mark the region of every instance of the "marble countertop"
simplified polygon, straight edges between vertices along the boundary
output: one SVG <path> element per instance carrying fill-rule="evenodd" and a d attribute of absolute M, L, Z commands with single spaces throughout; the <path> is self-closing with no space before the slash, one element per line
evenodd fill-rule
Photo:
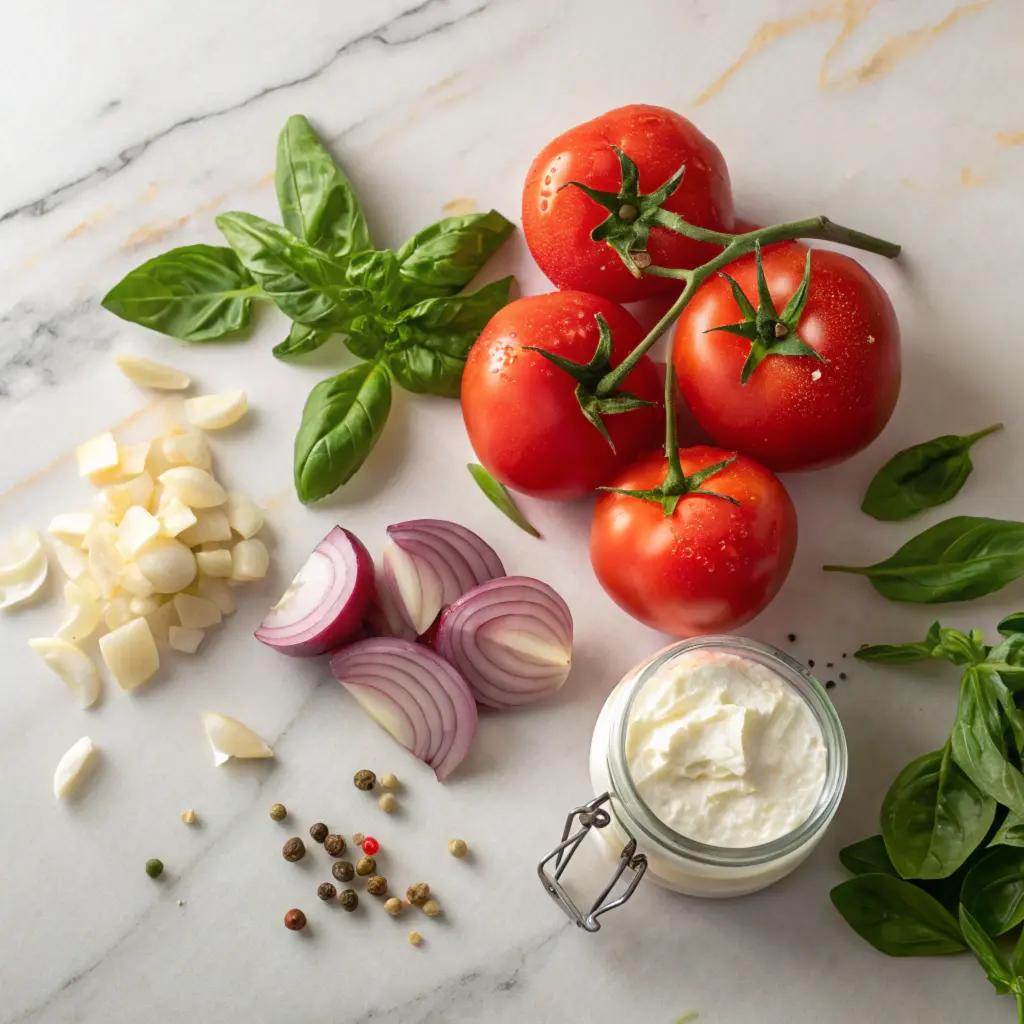
<path fill-rule="evenodd" d="M 727 156 L 739 211 L 763 223 L 821 212 L 906 246 L 898 265 L 865 259 L 893 297 L 904 333 L 906 382 L 895 418 L 873 449 L 835 470 L 787 479 L 802 520 L 798 562 L 780 597 L 747 631 L 825 664 L 867 641 L 907 639 L 925 631 L 929 610 L 888 604 L 854 578 L 822 575 L 822 561 L 873 562 L 907 537 L 906 526 L 867 523 L 856 505 L 879 462 L 905 444 L 1002 420 L 1008 430 L 976 451 L 976 471 L 956 511 L 1021 518 L 1024 349 L 1014 319 L 1024 258 L 1023 8 L 1011 0 L 957 4 L 941 0 L 633 0 L 626 18 L 613 0 L 376 0 L 372 3 L 151 0 L 137 5 L 42 0 L 6 7 L 0 61 L 11 87 L 0 96 L 6 150 L 0 182 L 0 531 L 86 502 L 71 456 L 75 443 L 120 423 L 135 431 L 160 412 L 113 368 L 112 352 L 134 351 L 183 367 L 206 389 L 246 388 L 253 411 L 244 425 L 214 440 L 222 475 L 267 506 L 275 560 L 271 579 L 244 592 L 237 613 L 196 658 L 174 656 L 149 688 L 129 696 L 108 685 L 101 706 L 81 713 L 24 644 L 55 626 L 57 599 L 0 619 L 0 744 L 5 781 L 0 791 L 0 1020 L 5 1024 L 138 1021 L 535 1022 L 628 1020 L 668 1024 L 695 1010 L 703 1023 L 1011 1020 L 972 959 L 891 961 L 861 943 L 828 904 L 841 845 L 874 831 L 880 797 L 904 762 L 944 741 L 956 701 L 954 676 L 853 666 L 832 693 L 850 741 L 851 779 L 839 816 L 811 861 L 777 887 L 730 903 L 682 898 L 648 884 L 593 937 L 574 929 L 543 892 L 534 871 L 571 807 L 590 797 L 586 752 L 597 710 L 616 679 L 663 640 L 616 610 L 591 577 L 587 554 L 588 505 L 523 504 L 546 540 L 530 540 L 485 503 L 463 469 L 471 454 L 455 402 L 403 398 L 366 470 L 335 501 L 303 509 L 290 488 L 290 450 L 302 399 L 338 351 L 286 367 L 270 355 L 285 322 L 268 312 L 248 343 L 184 346 L 109 316 L 98 300 L 129 268 L 173 245 L 218 240 L 213 213 L 237 207 L 274 218 L 273 153 L 279 127 L 295 111 L 312 118 L 352 176 L 378 238 L 391 245 L 448 211 L 495 207 L 515 218 L 523 175 L 536 150 L 561 129 L 628 101 L 658 102 L 691 116 Z M 250 638 L 261 612 L 330 524 L 343 522 L 379 553 L 385 524 L 423 514 L 456 518 L 490 538 L 511 571 L 544 576 L 566 596 L 578 625 L 573 676 L 557 698 L 517 714 L 486 716 L 468 764 L 444 787 L 359 712 L 320 664 L 282 659 Z M 316 903 L 324 856 L 289 866 L 279 856 L 287 830 L 266 817 L 271 802 L 285 801 L 303 832 L 314 819 L 380 836 L 393 879 L 429 878 L 448 910 L 444 923 L 420 921 L 427 945 L 407 945 L 408 922 L 370 913 L 347 917 Z M 274 744 L 277 760 L 213 768 L 197 712 L 207 707 L 243 718 Z M 57 804 L 50 789 L 56 759 L 85 732 L 103 749 L 98 774 L 80 800 Z M 402 815 L 386 819 L 349 782 L 362 766 L 396 772 L 406 783 Z M 950 625 L 987 627 L 1022 603 L 1020 587 L 944 614 Z M 498 258 L 528 293 L 547 288 L 517 236 Z M 580 886 L 597 886 L 609 865 L 591 844 L 574 867 Z M 295 936 L 280 924 L 288 907 L 304 906 L 312 927 Z M 475 857 L 459 863 L 444 850 L 453 834 L 469 840 Z M 168 872 L 155 884 L 141 870 L 147 857 L 162 857 Z M 196 807 L 198 828 L 179 823 L 186 807 Z"/>

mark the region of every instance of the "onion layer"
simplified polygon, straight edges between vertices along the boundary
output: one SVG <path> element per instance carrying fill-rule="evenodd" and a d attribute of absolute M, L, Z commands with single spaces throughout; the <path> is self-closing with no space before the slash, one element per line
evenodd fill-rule
<path fill-rule="evenodd" d="M 376 637 L 345 646 L 331 657 L 331 667 L 335 676 L 373 718 L 416 757 L 433 768 L 438 779 L 443 781 L 463 761 L 477 730 L 477 709 L 470 687 L 454 668 L 431 650 L 409 641 L 386 637 Z"/>
<path fill-rule="evenodd" d="M 457 524 L 441 520 L 421 519 L 393 525 L 387 528 L 388 540 L 383 553 L 383 584 L 393 602 L 416 635 L 426 632 L 440 612 L 468 590 L 491 579 L 506 575 L 501 561 L 491 547 L 471 531 Z"/>
<path fill-rule="evenodd" d="M 294 656 L 311 656 L 325 653 L 343 642 L 359 628 L 374 590 L 374 570 L 372 560 L 362 543 L 351 532 L 336 526 L 316 547 L 278 602 L 274 606 L 255 633 L 257 639 L 282 653 Z"/>
<path fill-rule="evenodd" d="M 529 577 L 512 576 L 493 579 L 466 593 L 449 607 L 442 616 L 436 642 L 438 652 L 461 672 L 469 684 L 478 702 L 498 708 L 522 705 L 552 694 L 562 686 L 570 670 L 573 635 L 572 615 L 562 598 L 547 584 Z"/>

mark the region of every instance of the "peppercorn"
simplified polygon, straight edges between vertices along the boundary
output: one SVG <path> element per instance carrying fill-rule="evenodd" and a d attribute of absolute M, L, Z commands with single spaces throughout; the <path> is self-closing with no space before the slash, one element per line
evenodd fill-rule
<path fill-rule="evenodd" d="M 833 689 L 836 685 L 835 680 L 830 680 L 825 683 L 826 690 Z"/>
<path fill-rule="evenodd" d="M 423 941 L 423 936 L 419 933 L 415 931 L 409 933 L 408 939 L 411 944 L 415 946 L 421 945 Z"/>
<path fill-rule="evenodd" d="M 815 663 L 813 659 L 809 659 L 808 662 L 808 667 L 813 669 L 815 667 Z"/>
<path fill-rule="evenodd" d="M 162 861 L 154 858 L 146 861 L 145 868 L 146 874 L 151 878 L 158 878 L 163 872 L 164 866 Z"/>
<path fill-rule="evenodd" d="M 273 821 L 283 821 L 287 816 L 287 810 L 284 804 L 278 803 L 273 803 L 270 809 L 270 816 Z"/>
<path fill-rule="evenodd" d="M 355 868 L 357 874 L 361 876 L 371 875 L 375 871 L 376 867 L 375 859 L 371 856 L 364 856 L 357 861 Z"/>
<path fill-rule="evenodd" d="M 346 848 L 346 843 L 344 837 L 338 834 L 328 834 L 324 840 L 324 847 L 327 853 L 334 857 L 340 857 L 344 852 Z"/>
<path fill-rule="evenodd" d="M 369 856 L 374 856 L 380 851 L 380 844 L 374 837 L 368 836 L 363 839 L 361 846 L 364 853 Z"/>
<path fill-rule="evenodd" d="M 351 881 L 354 876 L 354 868 L 351 862 L 347 861 L 336 861 L 332 866 L 332 873 L 335 879 L 342 882 L 346 882 Z"/>
<path fill-rule="evenodd" d="M 191 825 L 196 822 L 196 815 L 194 809 L 190 808 L 183 812 L 180 817 L 183 823 Z"/>
<path fill-rule="evenodd" d="M 794 643 L 797 639 L 796 634 L 792 633 L 788 634 L 788 640 L 790 643 Z"/>
<path fill-rule="evenodd" d="M 340 903 L 343 909 L 349 912 L 354 911 L 358 906 L 358 895 L 354 890 L 346 889 L 341 892 L 339 898 Z"/>
<path fill-rule="evenodd" d="M 388 792 L 383 794 L 379 799 L 378 804 L 380 810 L 386 813 L 392 813 L 397 807 L 397 800 L 393 793 Z"/>
<path fill-rule="evenodd" d="M 373 875 L 367 879 L 367 891 L 371 894 L 376 896 L 385 895 L 387 892 L 387 881 L 385 877 L 378 875 Z"/>
<path fill-rule="evenodd" d="M 839 674 L 839 679 L 841 680 L 845 680 L 847 679 L 847 675 L 844 671 Z"/>
<path fill-rule="evenodd" d="M 380 780 L 381 786 L 386 789 L 391 789 L 391 790 L 399 788 L 400 783 L 396 776 L 392 773 L 385 773 Z"/>
<path fill-rule="evenodd" d="M 293 837 L 286 841 L 282 849 L 282 853 L 285 859 L 291 862 L 296 862 L 301 860 L 305 855 L 306 850 L 303 841 L 297 837 Z"/>
<path fill-rule="evenodd" d="M 439 916 L 441 912 L 441 908 L 436 900 L 430 899 L 425 902 L 422 907 L 423 912 L 428 916 L 433 917 Z"/>
<path fill-rule="evenodd" d="M 428 884 L 422 882 L 409 885 L 406 891 L 406 899 L 411 905 L 421 906 L 427 902 L 430 897 L 430 889 Z"/>
<path fill-rule="evenodd" d="M 317 843 L 324 843 L 329 831 L 327 825 L 321 822 L 317 822 L 309 828 L 310 835 Z"/>
<path fill-rule="evenodd" d="M 832 662 L 827 662 L 826 665 L 827 668 L 831 668 L 835 666 L 834 665 Z"/>
<path fill-rule="evenodd" d="M 448 844 L 448 850 L 451 855 L 457 858 L 462 858 L 466 856 L 468 852 L 468 847 L 465 841 L 461 839 L 452 839 Z"/>
<path fill-rule="evenodd" d="M 352 835 L 352 840 L 355 846 L 361 847 L 363 843 L 365 838 L 364 834 L 360 832 L 357 832 Z"/>
<path fill-rule="evenodd" d="M 396 897 L 392 897 L 384 902 L 384 909 L 393 916 L 396 916 L 400 914 L 403 908 L 402 901 Z"/>
<path fill-rule="evenodd" d="M 305 915 L 300 909 L 291 909 L 286 914 L 284 918 L 285 925 L 288 929 L 296 931 L 301 930 L 306 926 L 307 920 Z"/>
<path fill-rule="evenodd" d="M 369 791 L 373 789 L 376 783 L 376 776 L 374 772 L 364 769 L 356 772 L 354 776 L 354 784 L 356 788 L 365 791 Z"/>
<path fill-rule="evenodd" d="M 325 882 L 319 885 L 317 892 L 319 899 L 326 902 L 334 899 L 337 894 L 337 889 L 331 882 Z"/>

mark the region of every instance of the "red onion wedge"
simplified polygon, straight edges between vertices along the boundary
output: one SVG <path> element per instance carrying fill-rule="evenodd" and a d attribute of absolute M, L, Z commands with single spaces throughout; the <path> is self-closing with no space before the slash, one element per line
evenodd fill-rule
<path fill-rule="evenodd" d="M 383 553 L 383 583 L 408 624 L 418 636 L 428 630 L 439 613 L 464 593 L 482 583 L 505 574 L 501 561 L 491 547 L 471 531 L 457 524 L 441 520 L 421 519 L 393 525 L 387 528 L 388 540 Z"/>
<path fill-rule="evenodd" d="M 363 545 L 351 532 L 336 526 L 316 547 L 280 599 L 273 607 L 255 633 L 257 639 L 284 654 L 295 656 L 311 656 L 325 653 L 339 645 L 359 629 L 374 591 L 374 569 L 372 559 Z"/>
<path fill-rule="evenodd" d="M 415 756 L 433 768 L 438 779 L 445 780 L 466 755 L 477 730 L 477 709 L 470 687 L 453 667 L 424 646 L 397 638 L 379 637 L 360 641 L 338 650 L 331 658 L 332 671 L 341 683 L 376 721 Z"/>
<path fill-rule="evenodd" d="M 511 576 L 491 580 L 466 593 L 449 607 L 442 616 L 436 642 L 437 651 L 461 672 L 468 682 L 478 702 L 498 708 L 522 705 L 552 694 L 562 686 L 570 670 L 573 635 L 572 615 L 562 598 L 548 585 L 534 578 Z"/>

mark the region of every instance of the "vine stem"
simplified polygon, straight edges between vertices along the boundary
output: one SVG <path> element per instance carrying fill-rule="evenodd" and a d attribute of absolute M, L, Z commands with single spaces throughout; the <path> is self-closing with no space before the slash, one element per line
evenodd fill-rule
<path fill-rule="evenodd" d="M 835 223 L 823 216 L 783 223 L 736 235 L 712 231 L 692 225 L 676 215 L 663 210 L 659 214 L 659 224 L 695 240 L 724 246 L 723 251 L 702 266 L 689 271 L 650 267 L 645 272 L 656 276 L 679 278 L 687 283 L 676 301 L 637 347 L 616 367 L 611 370 L 601 379 L 596 388 L 597 397 L 607 397 L 615 392 L 640 360 L 689 303 L 698 289 L 709 277 L 741 256 L 753 251 L 757 243 L 763 247 L 774 243 L 802 238 L 813 238 L 832 241 L 894 259 L 902 250 L 899 245 Z"/>
<path fill-rule="evenodd" d="M 687 481 L 681 467 L 676 431 L 675 410 L 675 390 L 676 378 L 673 362 L 669 360 L 666 369 L 665 399 L 666 425 L 665 455 L 668 460 L 668 467 L 665 478 L 661 486 L 665 494 L 682 493 L 682 488 Z"/>

